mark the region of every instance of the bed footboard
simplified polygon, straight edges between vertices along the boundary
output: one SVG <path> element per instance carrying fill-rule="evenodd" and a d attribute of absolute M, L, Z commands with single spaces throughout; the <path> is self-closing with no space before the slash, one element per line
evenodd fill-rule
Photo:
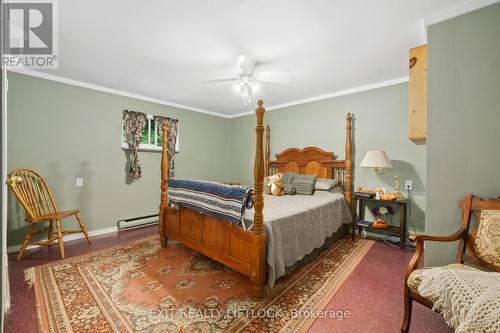
<path fill-rule="evenodd" d="M 254 205 L 255 211 L 252 231 L 246 231 L 225 221 L 199 213 L 184 207 L 177 209 L 168 206 L 168 197 L 167 193 L 169 172 L 168 167 L 168 140 L 162 140 L 161 183 L 161 190 L 159 232 L 162 246 L 167 246 L 168 239 L 175 239 L 186 246 L 207 256 L 247 276 L 251 279 L 253 287 L 253 296 L 258 300 L 262 298 L 267 275 L 266 244 L 263 223 L 263 213 L 264 151 L 263 146 L 264 124 L 264 114 L 263 101 L 259 99 L 256 111 L 256 148 L 254 170 L 254 194 L 255 198 Z M 162 138 L 168 138 L 167 124 L 162 126 Z"/>
<path fill-rule="evenodd" d="M 264 290 L 258 284 L 264 284 L 265 280 L 265 273 L 255 268 L 262 266 L 261 258 L 265 258 L 265 238 L 262 242 L 263 237 L 256 236 L 252 232 L 244 230 L 225 221 L 196 212 L 190 209 L 181 207 L 182 208 L 168 208 L 165 212 L 161 227 L 163 238 L 173 239 L 178 241 L 184 245 L 209 257 L 251 278 L 252 282 L 258 293 L 260 293 Z"/>

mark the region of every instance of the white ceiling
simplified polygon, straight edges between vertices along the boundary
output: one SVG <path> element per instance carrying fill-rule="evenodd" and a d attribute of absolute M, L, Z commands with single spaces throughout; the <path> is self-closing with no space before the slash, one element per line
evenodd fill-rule
<path fill-rule="evenodd" d="M 239 54 L 252 54 L 258 61 L 255 71 L 283 71 L 291 74 L 293 81 L 291 85 L 260 84 L 254 98 L 263 98 L 266 105 L 276 105 L 352 88 L 407 76 L 408 49 L 426 42 L 423 18 L 463 2 L 459 0 L 286 0 L 147 0 L 59 0 L 59 69 L 47 71 L 49 74 L 227 115 L 250 111 L 229 83 L 210 85 L 201 84 L 200 80 L 236 75 L 236 59 Z"/>

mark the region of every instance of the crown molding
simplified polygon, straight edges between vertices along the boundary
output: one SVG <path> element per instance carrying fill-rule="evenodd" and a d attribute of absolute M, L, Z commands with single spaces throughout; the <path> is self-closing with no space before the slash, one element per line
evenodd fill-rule
<path fill-rule="evenodd" d="M 408 82 L 409 78 L 407 76 L 403 77 L 386 81 L 383 81 L 348 89 L 334 92 L 289 102 L 270 106 L 266 107 L 266 110 L 270 110 L 279 109 L 283 108 L 302 104 L 307 103 L 319 101 L 327 99 L 356 93 L 370 90 L 384 87 L 398 84 Z M 249 111 L 240 113 L 228 117 L 232 119 L 253 114 L 255 111 Z"/>
<path fill-rule="evenodd" d="M 85 88 L 108 93 L 118 95 L 135 99 L 178 108 L 210 115 L 225 118 L 231 118 L 231 116 L 209 110 L 189 106 L 172 102 L 137 94 L 127 92 L 106 87 L 66 78 L 42 72 L 24 69 L 23 70 L 17 69 L 9 69 L 8 71 L 58 82 L 71 85 Z"/>
<path fill-rule="evenodd" d="M 424 23 L 425 27 L 439 23 L 444 21 L 479 9 L 500 2 L 500 0 L 470 0 L 447 8 L 436 12 L 429 15 L 424 18 Z"/>
<path fill-rule="evenodd" d="M 10 72 L 17 73 L 40 78 L 89 89 L 141 100 L 182 109 L 202 113 L 227 119 L 231 119 L 253 114 L 253 110 L 231 115 L 224 114 L 204 109 L 192 107 L 185 105 L 146 96 L 127 92 L 106 87 L 66 78 L 42 72 L 24 69 L 23 70 L 15 69 L 9 69 Z M 281 104 L 273 105 L 265 108 L 268 110 L 278 109 L 296 105 L 318 101 L 331 98 L 370 90 L 406 82 L 408 81 L 408 77 L 402 77 L 396 79 L 374 83 L 353 88 L 293 101 Z"/>
<path fill-rule="evenodd" d="M 8 71 L 40 78 L 94 90 L 122 96 L 177 108 L 219 117 L 227 119 L 231 119 L 253 114 L 253 110 L 235 114 L 229 115 L 205 109 L 185 105 L 142 95 L 127 92 L 85 82 L 66 78 L 33 70 L 23 69 L 9 69 Z M 496 3 L 500 3 L 500 0 L 469 0 L 462 3 L 442 10 L 429 15 L 424 18 L 424 25 L 426 29 L 429 26 L 479 9 Z M 349 89 L 311 97 L 280 104 L 270 106 L 265 109 L 269 110 L 278 109 L 297 105 L 360 92 L 402 83 L 408 81 L 408 77 L 397 78 L 397 79 L 379 82 Z"/>

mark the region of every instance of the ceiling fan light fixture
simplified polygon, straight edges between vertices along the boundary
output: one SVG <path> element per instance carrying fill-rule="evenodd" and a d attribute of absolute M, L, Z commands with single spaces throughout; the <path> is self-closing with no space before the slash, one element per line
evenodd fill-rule
<path fill-rule="evenodd" d="M 240 92 L 243 99 L 244 105 L 246 106 L 250 105 L 250 104 L 252 100 L 252 87 L 250 83 L 248 82 L 242 81 L 240 85 Z"/>
<path fill-rule="evenodd" d="M 251 85 L 247 82 L 243 82 L 241 85 L 241 92 L 242 96 L 247 96 L 251 95 L 252 89 Z"/>
<path fill-rule="evenodd" d="M 290 84 L 291 80 L 289 77 L 274 73 L 260 72 L 254 73 L 254 68 L 257 62 L 253 56 L 247 55 L 242 55 L 238 57 L 238 72 L 235 77 L 231 77 L 208 80 L 200 81 L 203 83 L 222 83 L 231 82 L 234 92 L 240 95 L 243 99 L 245 107 L 251 103 L 254 94 L 260 94 L 261 83 L 268 84 Z"/>
<path fill-rule="evenodd" d="M 246 106 L 250 105 L 252 101 L 251 96 L 251 94 L 247 95 L 243 95 L 243 101 L 245 106 Z"/>

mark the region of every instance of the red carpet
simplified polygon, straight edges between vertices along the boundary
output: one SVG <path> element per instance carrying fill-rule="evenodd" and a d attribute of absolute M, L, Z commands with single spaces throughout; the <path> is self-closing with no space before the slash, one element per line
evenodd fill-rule
<path fill-rule="evenodd" d="M 325 332 L 350 332 L 354 333 L 377 332 L 385 333 L 392 332 L 399 332 L 403 313 L 403 280 L 407 265 L 414 252 L 402 253 L 398 248 L 378 242 L 371 249 L 343 285 L 325 309 L 330 311 L 347 310 L 351 312 L 350 318 L 341 320 L 329 319 L 317 319 L 309 331 L 314 333 Z M 410 328 L 411 333 L 442 333 L 454 332 L 446 324 L 440 315 L 419 304 L 414 303 L 413 310 L 412 324 Z"/>
<path fill-rule="evenodd" d="M 312 262 L 285 278 L 279 280 L 273 290 L 266 290 L 264 298 L 256 303 L 251 297 L 252 286 L 248 277 L 179 244 L 171 243 L 167 248 L 161 248 L 158 235 L 146 239 L 116 246 L 111 248 L 34 267 L 26 271 L 26 276 L 34 286 L 40 329 L 44 332 L 94 332 L 97 326 L 100 333 L 125 332 L 176 332 L 303 332 L 314 323 L 314 317 L 307 315 L 321 311 L 372 246 L 374 241 L 358 239 L 353 242 L 348 236 L 339 240 Z"/>
<path fill-rule="evenodd" d="M 402 316 L 402 288 L 404 272 L 412 253 L 401 253 L 399 249 L 377 242 L 349 277 L 333 299 L 327 306 L 326 310 L 345 310 L 350 312 L 350 317 L 341 320 L 331 319 L 316 319 L 309 332 L 398 332 Z M 9 264 L 9 269 L 12 305 L 11 312 L 7 315 L 5 325 L 5 332 L 37 332 L 37 322 L 33 290 L 29 289 L 24 280 L 23 269 L 53 261 L 59 257 L 57 246 L 50 249 L 44 248 L 31 251 L 27 258 L 17 263 L 12 255 Z M 66 243 L 67 257 L 74 256 L 157 234 L 157 226 L 139 229 L 92 238 L 92 244 L 88 245 L 84 239 Z M 439 315 L 422 306 L 415 304 L 411 332 L 453 332 L 446 325 Z"/>

